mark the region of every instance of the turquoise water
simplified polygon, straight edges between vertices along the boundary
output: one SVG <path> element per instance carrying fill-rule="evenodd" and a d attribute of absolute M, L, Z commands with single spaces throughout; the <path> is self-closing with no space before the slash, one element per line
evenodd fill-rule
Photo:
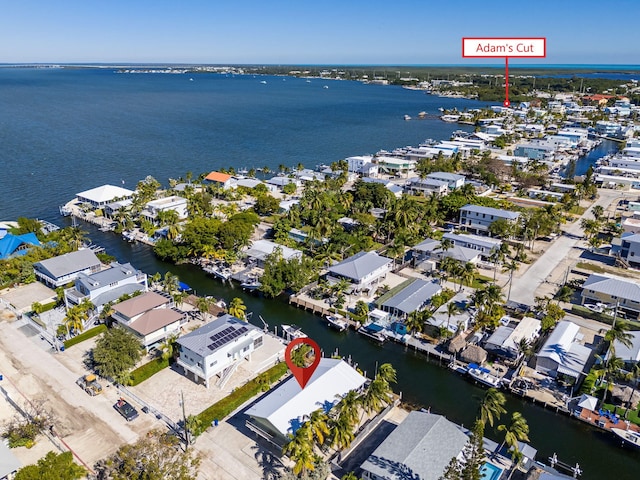
<path fill-rule="evenodd" d="M 481 477 L 479 477 L 483 480 L 498 480 L 502 474 L 503 470 L 496 466 L 488 462 L 486 462 L 482 467 L 480 471 Z"/>

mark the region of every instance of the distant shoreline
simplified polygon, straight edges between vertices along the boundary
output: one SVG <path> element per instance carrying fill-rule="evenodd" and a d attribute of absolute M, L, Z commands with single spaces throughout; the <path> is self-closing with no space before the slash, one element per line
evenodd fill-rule
<path fill-rule="evenodd" d="M 345 69 L 390 71 L 402 68 L 403 73 L 418 73 L 423 72 L 440 73 L 447 72 L 462 74 L 467 72 L 477 74 L 484 71 L 493 72 L 497 70 L 504 71 L 504 64 L 500 63 L 482 64 L 444 64 L 422 65 L 342 65 L 336 64 L 318 65 L 300 64 L 296 65 L 254 64 L 193 64 L 171 63 L 44 63 L 7 64 L 0 63 L 0 68 L 64 68 L 79 69 L 140 68 L 149 69 L 178 68 L 196 71 L 202 68 L 235 68 L 248 70 L 253 74 L 260 70 L 264 73 L 268 72 L 279 71 L 283 73 L 288 70 L 305 68 L 313 70 L 331 68 Z M 550 70 L 555 74 L 595 74 L 599 73 L 640 74 L 640 65 L 618 64 L 519 64 L 513 61 L 508 65 L 511 71 L 517 70 L 519 74 L 548 74 Z"/>

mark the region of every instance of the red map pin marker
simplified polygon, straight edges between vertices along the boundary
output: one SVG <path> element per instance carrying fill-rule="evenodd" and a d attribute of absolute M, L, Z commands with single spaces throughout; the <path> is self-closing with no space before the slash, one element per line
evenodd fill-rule
<path fill-rule="evenodd" d="M 307 337 L 303 337 L 301 338 L 296 338 L 287 345 L 285 352 L 285 360 L 290 370 L 298 382 L 302 389 L 304 389 L 317 367 L 321 358 L 321 351 L 319 345 L 314 341 Z M 291 355 L 293 348 L 301 344 L 306 344 L 313 348 L 314 352 L 314 360 L 312 364 L 307 367 L 299 367 L 293 363 Z"/>

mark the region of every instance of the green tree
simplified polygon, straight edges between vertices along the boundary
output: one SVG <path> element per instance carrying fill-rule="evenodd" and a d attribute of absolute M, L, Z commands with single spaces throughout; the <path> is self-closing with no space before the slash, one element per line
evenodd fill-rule
<path fill-rule="evenodd" d="M 480 416 L 479 420 L 484 426 L 488 422 L 491 427 L 494 423 L 494 420 L 499 419 L 502 414 L 506 412 L 504 405 L 506 402 L 506 398 L 503 393 L 494 388 L 487 389 L 487 391 L 480 405 Z"/>
<path fill-rule="evenodd" d="M 604 340 L 609 343 L 609 348 L 612 356 L 615 356 L 615 342 L 618 342 L 628 348 L 632 348 L 633 335 L 629 331 L 629 325 L 623 320 L 617 320 L 613 326 L 605 333 Z"/>
<path fill-rule="evenodd" d="M 72 453 L 68 451 L 59 454 L 49 451 L 44 458 L 39 459 L 36 465 L 29 465 L 20 469 L 15 476 L 15 480 L 74 480 L 82 478 L 87 474 L 84 468 L 74 463 Z"/>
<path fill-rule="evenodd" d="M 94 467 L 97 480 L 196 480 L 200 463 L 200 457 L 191 451 L 184 452 L 180 447 L 180 440 L 172 435 L 155 430 L 146 434 L 134 444 L 126 444 L 119 448 L 117 452 L 103 460 L 99 461 Z"/>
<path fill-rule="evenodd" d="M 500 448 L 500 450 L 505 443 L 510 449 L 518 450 L 518 441 L 529 441 L 528 435 L 529 431 L 529 427 L 525 418 L 520 412 L 513 412 L 509 425 L 499 425 L 497 428 L 498 431 L 504 432 L 504 439 Z"/>
<path fill-rule="evenodd" d="M 90 353 L 90 359 L 96 372 L 101 376 L 115 381 L 119 383 L 126 383 L 129 372 L 141 358 L 141 345 L 137 338 L 131 333 L 119 327 L 115 327 L 107 330 L 97 341 Z"/>
<path fill-rule="evenodd" d="M 405 322 L 405 326 L 412 336 L 423 331 L 424 325 L 423 314 L 419 311 L 412 311 L 407 317 Z"/>
<path fill-rule="evenodd" d="M 239 319 L 246 321 L 246 310 L 247 308 L 242 299 L 238 297 L 234 297 L 230 302 L 228 308 L 228 313 L 233 316 Z"/>
<path fill-rule="evenodd" d="M 289 442 L 285 444 L 282 450 L 283 454 L 287 456 L 294 462 L 293 473 L 299 476 L 310 470 L 314 470 L 315 466 L 316 456 L 313 450 L 314 446 L 310 429 L 308 423 L 304 423 L 301 427 L 296 430 L 294 434 L 289 436 Z"/>

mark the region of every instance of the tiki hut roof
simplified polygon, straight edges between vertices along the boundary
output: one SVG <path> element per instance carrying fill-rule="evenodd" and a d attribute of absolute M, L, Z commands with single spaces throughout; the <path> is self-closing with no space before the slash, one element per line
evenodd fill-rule
<path fill-rule="evenodd" d="M 463 335 L 458 335 L 454 337 L 449 341 L 448 349 L 449 353 L 456 354 L 460 353 L 466 346 L 466 341 Z"/>
<path fill-rule="evenodd" d="M 487 356 L 487 352 L 479 346 L 475 345 L 469 345 L 461 352 L 461 359 L 466 362 L 471 363 L 476 363 L 480 365 L 486 361 Z"/>

